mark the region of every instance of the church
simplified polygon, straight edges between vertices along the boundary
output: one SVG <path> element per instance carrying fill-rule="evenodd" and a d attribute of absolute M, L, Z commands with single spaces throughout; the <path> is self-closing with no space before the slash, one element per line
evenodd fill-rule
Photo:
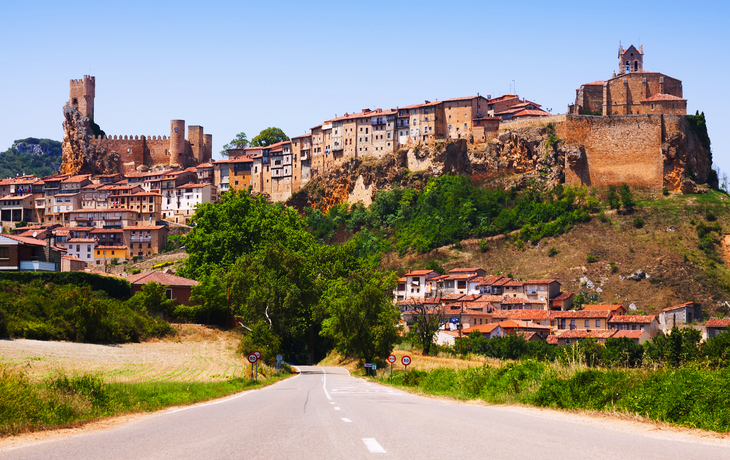
<path fill-rule="evenodd" d="M 568 106 L 568 113 L 579 115 L 596 115 L 600 116 L 617 115 L 632 115 L 665 114 L 686 115 L 687 101 L 683 98 L 682 81 L 657 72 L 644 71 L 643 66 L 643 46 L 637 48 L 632 45 L 627 50 L 619 46 L 618 57 L 619 65 L 618 74 L 614 73 L 610 79 L 583 84 L 576 92 L 575 103 Z"/>

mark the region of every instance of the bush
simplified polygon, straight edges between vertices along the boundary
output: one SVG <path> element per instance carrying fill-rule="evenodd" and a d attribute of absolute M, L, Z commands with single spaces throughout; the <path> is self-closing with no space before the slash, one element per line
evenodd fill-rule
<path fill-rule="evenodd" d="M 669 191 L 667 187 L 663 187 L 662 189 L 662 193 L 664 196 L 668 196 L 669 195 Z"/>
<path fill-rule="evenodd" d="M 553 257 L 559 253 L 559 251 L 554 247 L 550 247 L 547 253 L 547 254 L 549 257 Z"/>
<path fill-rule="evenodd" d="M 604 210 L 601 210 L 599 213 L 599 220 L 603 223 L 609 223 L 610 221 L 610 220 L 605 214 Z"/>
<path fill-rule="evenodd" d="M 612 261 L 609 265 L 611 274 L 614 274 L 618 272 L 618 266 L 613 262 Z"/>
<path fill-rule="evenodd" d="M 598 261 L 598 259 L 595 255 L 591 254 L 588 254 L 586 258 L 587 263 L 594 263 Z"/>
<path fill-rule="evenodd" d="M 28 285 L 37 280 L 43 283 L 50 283 L 56 285 L 65 285 L 88 286 L 95 291 L 103 291 L 110 297 L 118 299 L 128 299 L 131 295 L 131 286 L 128 281 L 120 278 L 106 276 L 85 272 L 73 271 L 75 272 L 0 272 L 0 281 L 4 280 L 17 282 L 23 285 Z"/>
<path fill-rule="evenodd" d="M 712 222 L 716 221 L 716 217 L 712 210 L 708 208 L 708 209 L 705 210 L 705 217 L 707 221 Z"/>
<path fill-rule="evenodd" d="M 483 254 L 484 253 L 489 251 L 489 244 L 487 240 L 481 240 L 479 243 L 480 250 Z"/>
<path fill-rule="evenodd" d="M 608 189 L 607 196 L 607 200 L 609 205 L 611 209 L 619 209 L 620 205 L 620 199 L 615 186 L 611 185 Z"/>
<path fill-rule="evenodd" d="M 440 274 L 441 275 L 445 275 L 446 271 L 440 263 L 436 260 L 431 259 L 427 264 L 426 263 L 425 269 L 434 271 Z"/>
<path fill-rule="evenodd" d="M 632 213 L 636 204 L 629 186 L 625 183 L 622 183 L 619 190 L 621 203 L 623 206 L 626 213 Z"/>
<path fill-rule="evenodd" d="M 141 269 L 137 268 L 133 269 L 132 268 L 131 274 L 134 275 L 141 273 Z"/>
<path fill-rule="evenodd" d="M 6 314 L 4 309 L 0 308 L 0 338 L 3 338 L 8 337 L 8 333 L 7 322 Z"/>
<path fill-rule="evenodd" d="M 264 322 L 258 322 L 253 325 L 252 330 L 244 335 L 241 339 L 238 350 L 245 355 L 258 350 L 261 354 L 261 360 L 267 364 L 273 366 L 276 360 L 275 357 L 279 352 L 281 343 L 281 339 L 274 334 Z"/>
<path fill-rule="evenodd" d="M 633 220 L 633 226 L 638 229 L 643 228 L 644 224 L 644 219 L 641 217 L 635 217 Z"/>

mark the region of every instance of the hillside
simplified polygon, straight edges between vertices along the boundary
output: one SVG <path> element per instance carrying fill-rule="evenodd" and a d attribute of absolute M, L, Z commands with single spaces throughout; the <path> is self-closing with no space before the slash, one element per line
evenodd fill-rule
<path fill-rule="evenodd" d="M 650 198 L 640 202 L 632 215 L 621 215 L 606 209 L 604 223 L 596 213 L 589 222 L 576 224 L 567 234 L 543 239 L 535 246 L 521 244 L 515 236 L 490 238 L 487 252 L 480 250 L 479 239 L 462 240 L 460 250 L 452 246 L 442 247 L 423 254 L 400 256 L 396 253 L 387 253 L 384 258 L 384 265 L 401 273 L 408 268 L 423 268 L 430 260 L 436 260 L 447 270 L 458 266 L 483 267 L 489 273 L 498 273 L 520 280 L 554 278 L 563 282 L 563 291 L 582 292 L 596 295 L 595 302 L 634 304 L 639 310 L 655 314 L 667 307 L 690 301 L 702 302 L 706 316 L 730 313 L 730 270 L 720 254 L 729 247 L 723 242 L 705 252 L 699 248 L 698 226 L 714 224 L 713 216 L 723 229 L 730 225 L 730 200 L 725 193 L 713 191 L 702 195 L 680 195 Z M 645 271 L 650 277 L 639 281 L 625 279 L 637 270 Z M 636 218 L 643 218 L 643 226 L 637 229 L 633 223 Z M 595 256 L 596 262 L 588 263 L 588 254 Z M 549 256 L 550 248 L 557 250 L 557 255 Z"/>
<path fill-rule="evenodd" d="M 58 172 L 61 163 L 62 155 L 61 142 L 49 139 L 28 138 L 26 139 L 16 140 L 10 148 L 4 152 L 0 152 L 0 178 L 14 177 L 18 175 L 25 175 L 32 174 L 39 177 L 43 177 Z"/>

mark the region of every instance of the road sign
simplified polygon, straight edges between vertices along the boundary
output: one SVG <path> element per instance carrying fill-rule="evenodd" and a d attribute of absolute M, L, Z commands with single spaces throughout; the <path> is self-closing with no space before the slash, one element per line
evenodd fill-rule
<path fill-rule="evenodd" d="M 407 366 L 411 364 L 411 359 L 408 355 L 402 357 L 401 362 L 404 366 Z"/>
<path fill-rule="evenodd" d="M 283 359 L 282 355 L 278 354 L 276 357 L 276 361 L 279 362 L 281 362 Z"/>
<path fill-rule="evenodd" d="M 372 367 L 373 370 L 376 370 L 377 368 L 377 367 L 376 363 L 373 363 L 371 367 Z"/>
<path fill-rule="evenodd" d="M 262 354 L 258 351 L 254 351 L 253 354 L 255 354 L 258 361 L 259 358 L 260 360 L 261 355 Z"/>
<path fill-rule="evenodd" d="M 388 356 L 387 361 L 392 364 L 396 362 L 396 356 L 391 354 L 391 355 Z"/>
<path fill-rule="evenodd" d="M 366 368 L 372 368 L 373 366 L 373 364 L 371 363 L 365 363 L 364 366 Z"/>
<path fill-rule="evenodd" d="M 258 358 L 255 353 L 250 353 L 247 357 L 248 361 L 252 364 L 256 363 L 258 359 Z"/>

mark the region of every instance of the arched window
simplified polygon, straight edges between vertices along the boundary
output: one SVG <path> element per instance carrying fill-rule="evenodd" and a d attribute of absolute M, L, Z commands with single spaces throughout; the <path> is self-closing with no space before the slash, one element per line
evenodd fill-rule
<path fill-rule="evenodd" d="M 629 61 L 626 61 L 626 72 L 630 72 L 630 67 L 631 69 L 630 63 Z"/>
<path fill-rule="evenodd" d="M 634 64 L 634 71 L 638 71 L 638 61 L 635 61 Z"/>

